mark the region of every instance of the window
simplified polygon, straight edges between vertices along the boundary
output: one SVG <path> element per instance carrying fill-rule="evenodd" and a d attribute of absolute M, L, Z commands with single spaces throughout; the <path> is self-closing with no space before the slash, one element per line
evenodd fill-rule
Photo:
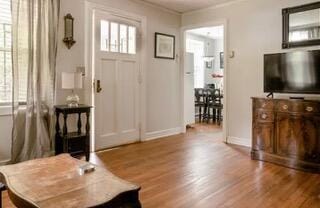
<path fill-rule="evenodd" d="M 101 23 L 101 50 L 104 51 L 109 51 L 109 22 L 107 21 L 102 20 Z"/>
<path fill-rule="evenodd" d="M 0 0 L 0 105 L 6 103 L 8 103 L 12 101 L 12 70 L 11 47 L 11 1 L 9 0 Z"/>
<path fill-rule="evenodd" d="M 203 59 L 204 51 L 204 43 L 200 41 L 189 39 L 187 39 L 186 51 L 194 54 L 194 87 L 197 88 L 203 88 L 204 86 L 204 72 L 205 74 L 204 67 L 204 63 Z"/>
<path fill-rule="evenodd" d="M 125 24 L 121 24 L 114 22 L 110 22 L 105 20 L 101 20 L 100 24 L 101 26 L 101 51 L 120 53 L 127 54 L 136 54 L 136 27 L 127 25 Z"/>
<path fill-rule="evenodd" d="M 111 28 L 110 26 L 111 31 L 111 35 L 110 50 L 112 52 L 118 52 L 119 41 L 118 40 L 118 28 L 119 24 L 117 23 L 111 22 Z"/>
<path fill-rule="evenodd" d="M 127 47 L 128 39 L 127 35 L 128 37 L 128 26 L 124 25 L 121 24 L 120 27 L 120 53 L 126 53 L 128 52 Z"/>
<path fill-rule="evenodd" d="M 130 25 L 129 30 L 129 49 L 128 53 L 131 54 L 135 54 L 136 52 L 136 29 L 135 27 L 131 27 Z"/>

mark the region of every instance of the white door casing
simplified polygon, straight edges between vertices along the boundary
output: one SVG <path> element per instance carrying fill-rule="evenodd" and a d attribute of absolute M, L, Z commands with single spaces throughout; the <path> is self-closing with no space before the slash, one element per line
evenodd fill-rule
<path fill-rule="evenodd" d="M 94 67 L 95 89 L 94 97 L 95 111 L 95 149 L 102 149 L 121 145 L 135 142 L 140 140 L 140 117 L 139 108 L 140 92 L 139 88 L 140 66 L 139 41 L 136 42 L 137 54 L 132 54 L 104 51 L 101 50 L 101 20 L 133 26 L 137 28 L 136 33 L 138 38 L 140 27 L 140 22 L 129 19 L 113 15 L 103 11 L 94 10 L 93 20 L 94 24 L 94 61 Z M 100 81 L 101 92 L 97 93 L 97 81 Z"/>
<path fill-rule="evenodd" d="M 184 109 L 185 119 L 185 126 L 190 125 L 195 123 L 195 119 L 194 94 L 194 57 L 193 53 L 186 53 L 185 56 L 185 60 L 184 81 L 185 79 L 184 86 L 184 94 L 185 92 L 184 101 L 185 105 L 186 105 Z"/>

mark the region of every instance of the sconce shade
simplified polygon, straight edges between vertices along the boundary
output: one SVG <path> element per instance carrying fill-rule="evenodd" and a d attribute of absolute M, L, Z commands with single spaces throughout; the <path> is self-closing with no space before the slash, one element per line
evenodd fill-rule
<path fill-rule="evenodd" d="M 64 89 L 82 89 L 83 85 L 82 80 L 82 74 L 80 73 L 74 73 L 66 72 L 62 72 L 62 77 L 61 88 Z"/>

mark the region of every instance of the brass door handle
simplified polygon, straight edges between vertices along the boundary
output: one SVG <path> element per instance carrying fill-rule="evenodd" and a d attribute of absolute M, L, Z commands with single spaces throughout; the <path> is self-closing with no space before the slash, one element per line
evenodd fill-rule
<path fill-rule="evenodd" d="M 96 92 L 99 93 L 102 91 L 101 84 L 100 80 L 97 80 L 97 87 Z"/>

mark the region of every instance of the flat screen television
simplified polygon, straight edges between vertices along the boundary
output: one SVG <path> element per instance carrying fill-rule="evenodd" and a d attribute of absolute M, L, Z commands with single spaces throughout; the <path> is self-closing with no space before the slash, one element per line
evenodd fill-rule
<path fill-rule="evenodd" d="M 312 51 L 301 51 L 285 53 L 272 54 L 268 54 L 264 55 L 264 93 L 286 93 L 309 94 L 320 94 L 320 50 L 314 50 Z"/>

